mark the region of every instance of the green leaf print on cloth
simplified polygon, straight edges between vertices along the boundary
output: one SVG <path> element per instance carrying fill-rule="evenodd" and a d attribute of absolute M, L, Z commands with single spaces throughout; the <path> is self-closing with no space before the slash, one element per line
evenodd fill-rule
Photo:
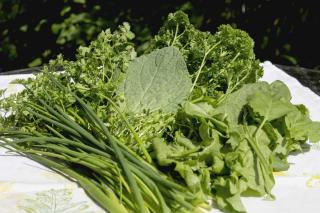
<path fill-rule="evenodd" d="M 38 192 L 34 196 L 30 196 L 30 198 L 27 198 L 19 202 L 17 207 L 27 213 L 93 213 L 93 211 L 90 211 L 89 208 L 90 207 L 87 201 L 77 202 L 72 201 L 73 195 L 73 191 L 70 189 L 60 189 L 56 190 L 52 188 L 51 190 Z"/>

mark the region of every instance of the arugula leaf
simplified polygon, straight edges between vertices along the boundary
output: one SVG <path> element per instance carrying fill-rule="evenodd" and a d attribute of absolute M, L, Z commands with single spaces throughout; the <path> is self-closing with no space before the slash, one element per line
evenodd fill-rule
<path fill-rule="evenodd" d="M 128 109 L 136 113 L 142 112 L 145 110 L 154 111 L 161 110 L 165 112 L 173 112 L 177 110 L 179 104 L 182 104 L 187 98 L 191 88 L 191 80 L 184 60 L 179 51 L 173 47 L 166 47 L 152 52 L 150 54 L 141 56 L 132 61 L 129 65 L 126 77 L 123 83 L 124 91 L 124 96 Z"/>

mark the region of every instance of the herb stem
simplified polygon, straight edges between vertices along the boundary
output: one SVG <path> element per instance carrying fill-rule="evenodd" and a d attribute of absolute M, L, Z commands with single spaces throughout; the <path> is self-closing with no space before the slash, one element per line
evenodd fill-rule
<path fill-rule="evenodd" d="M 148 152 L 143 145 L 143 141 L 141 139 L 135 131 L 129 122 L 119 108 L 109 97 L 105 96 L 102 96 L 110 102 L 113 107 L 121 117 L 130 131 L 133 135 L 134 138 L 138 144 L 146 159 L 149 164 L 150 162 L 151 164 L 152 160 Z"/>
<path fill-rule="evenodd" d="M 218 42 L 209 49 L 205 54 L 203 58 L 200 66 L 196 73 L 196 77 L 190 90 L 190 94 L 191 93 L 196 85 L 200 75 L 205 64 L 207 59 L 207 57 L 212 50 L 222 42 L 220 41 Z"/>

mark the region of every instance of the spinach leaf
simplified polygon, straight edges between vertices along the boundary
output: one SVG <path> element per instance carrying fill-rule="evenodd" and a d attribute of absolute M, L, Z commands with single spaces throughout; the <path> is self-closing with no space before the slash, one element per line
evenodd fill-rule
<path fill-rule="evenodd" d="M 238 123 L 239 116 L 241 111 L 243 108 L 248 102 L 248 97 L 252 95 L 255 91 L 260 90 L 262 91 L 267 89 L 269 85 L 265 82 L 257 82 L 259 83 L 248 84 L 244 85 L 241 89 L 237 90 L 237 91 L 225 96 L 223 100 L 215 109 L 215 113 L 225 115 L 227 120 L 231 123 Z"/>
<path fill-rule="evenodd" d="M 267 121 L 271 121 L 285 115 L 294 109 L 293 105 L 289 102 L 287 102 L 274 98 L 271 94 L 265 93 L 261 91 L 257 91 L 256 93 L 249 98 L 249 104 L 253 109 L 255 113 L 256 111 L 259 115 L 264 117 Z"/>

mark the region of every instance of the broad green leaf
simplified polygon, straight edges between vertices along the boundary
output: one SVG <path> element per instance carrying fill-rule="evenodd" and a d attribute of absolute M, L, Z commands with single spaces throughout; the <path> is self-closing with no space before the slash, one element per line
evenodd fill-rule
<path fill-rule="evenodd" d="M 177 143 L 178 144 L 185 147 L 189 149 L 194 149 L 195 147 L 195 145 L 191 142 L 193 141 L 183 135 L 182 133 L 177 131 L 175 134 L 175 140 Z"/>
<path fill-rule="evenodd" d="M 308 131 L 309 135 L 309 140 L 312 142 L 316 142 L 320 141 L 320 122 L 312 122 Z"/>
<path fill-rule="evenodd" d="M 231 207 L 232 205 L 232 209 L 233 209 L 237 212 L 246 212 L 246 210 L 241 200 L 240 195 L 241 194 L 236 194 L 234 195 L 233 196 L 226 199 L 228 203 L 229 203 Z"/>
<path fill-rule="evenodd" d="M 313 122 L 308 116 L 308 111 L 303 111 L 305 110 L 303 107 L 299 106 L 294 111 L 288 114 L 285 118 L 285 123 L 287 132 L 290 137 L 291 138 L 297 140 L 306 140 L 309 138 L 311 142 L 318 142 L 320 139 L 320 122 Z"/>
<path fill-rule="evenodd" d="M 254 189 L 256 190 L 262 186 L 263 186 L 264 190 L 264 192 L 271 196 L 272 198 L 271 190 L 274 186 L 275 182 L 272 172 L 271 152 L 267 145 L 269 144 L 269 139 L 267 135 L 264 131 L 261 131 L 262 134 L 257 134 L 259 135 L 254 136 L 257 129 L 257 127 L 253 126 L 242 126 L 244 134 L 248 143 L 249 143 L 256 157 L 256 161 L 254 162 L 255 166 L 255 177 L 260 179 L 256 185 L 258 187 Z M 256 182 L 257 180 L 255 179 L 252 183 Z"/>
<path fill-rule="evenodd" d="M 224 210 L 226 212 L 235 212 L 239 213 L 242 212 L 246 212 L 240 197 L 240 191 L 238 191 L 240 187 L 238 187 L 238 179 L 234 177 L 226 177 L 218 176 L 218 177 L 214 179 L 213 184 L 214 190 L 215 188 L 215 200 L 220 208 Z"/>
<path fill-rule="evenodd" d="M 290 91 L 284 83 L 280 81 L 276 81 L 271 84 L 264 82 L 259 82 L 251 84 L 247 84 L 238 90 L 226 96 L 226 97 L 218 106 L 215 110 L 215 114 L 221 113 L 226 115 L 229 122 L 237 124 L 239 117 L 240 113 L 243 108 L 248 102 L 248 101 L 255 93 L 259 92 L 263 95 L 260 97 L 256 97 L 256 101 L 260 101 L 262 105 L 266 104 L 269 99 L 273 100 L 277 100 L 289 103 L 291 99 Z M 266 97 L 267 95 L 267 99 L 263 99 Z"/>
<path fill-rule="evenodd" d="M 192 192 L 196 192 L 200 190 L 201 185 L 200 184 L 200 180 L 198 176 L 193 172 L 191 167 L 190 166 L 183 163 L 181 163 L 177 162 L 174 170 L 178 172 L 185 181 L 188 187 Z"/>
<path fill-rule="evenodd" d="M 290 90 L 288 88 L 282 81 L 277 80 L 270 84 L 270 86 L 272 93 L 273 97 L 279 100 L 288 101 L 290 101 L 292 97 L 291 96 Z"/>
<path fill-rule="evenodd" d="M 219 113 L 226 115 L 228 121 L 231 123 L 237 124 L 240 113 L 243 108 L 247 103 L 248 101 L 247 102 L 248 97 L 252 95 L 255 91 L 260 90 L 267 90 L 267 89 L 269 85 L 265 82 L 259 82 L 257 83 L 251 84 L 247 84 L 235 92 L 231 93 L 232 94 L 227 95 L 223 102 L 222 101 L 215 110 L 216 115 L 217 114 L 221 114 Z"/>
<path fill-rule="evenodd" d="M 248 104 L 252 107 L 253 111 L 258 113 L 259 115 L 264 117 L 267 121 L 271 121 L 285 115 L 294 109 L 293 105 L 290 102 L 284 101 L 272 96 L 272 94 L 260 91 L 256 91 L 248 100 Z"/>
<path fill-rule="evenodd" d="M 185 112 L 189 115 L 194 116 L 205 118 L 208 118 L 213 115 L 213 110 L 214 110 L 212 106 L 205 102 L 201 102 L 196 104 L 190 102 L 186 102 L 184 106 L 184 108 Z"/>
<path fill-rule="evenodd" d="M 144 55 L 137 58 L 130 63 L 127 72 L 126 77 L 123 84 L 124 96 L 128 109 L 137 113 L 147 110 L 152 111 L 161 110 L 165 112 L 172 112 L 177 110 L 179 104 L 182 104 L 188 97 L 192 84 L 185 62 L 179 51 L 173 47 L 166 47 L 155 51 L 154 51 L 147 55 Z"/>
<path fill-rule="evenodd" d="M 261 196 L 271 191 L 274 183 L 273 178 L 267 175 L 263 174 L 267 172 L 261 163 L 261 160 L 267 162 L 270 157 L 271 152 L 268 147 L 269 140 L 266 134 L 263 132 L 257 136 L 255 146 L 261 151 L 258 153 L 253 149 L 252 144 L 249 143 L 249 140 L 253 140 L 253 135 L 257 127 L 253 126 L 246 126 L 249 128 L 246 128 L 240 124 L 238 127 L 233 128 L 230 134 L 230 138 L 227 142 L 232 146 L 232 150 L 225 154 L 225 160 L 228 167 L 229 168 L 243 178 L 246 187 L 239 191 L 241 194 L 253 196 Z M 262 152 L 262 155 L 258 154 Z"/>
<path fill-rule="evenodd" d="M 201 187 L 202 191 L 206 194 L 210 194 L 211 192 L 211 180 L 210 173 L 208 169 L 203 169 L 201 170 L 200 171 L 201 183 Z"/>
<path fill-rule="evenodd" d="M 276 155 L 272 155 L 273 169 L 273 171 L 277 172 L 281 171 L 285 171 L 289 169 L 289 164 L 286 158 L 278 158 L 280 157 Z"/>
<path fill-rule="evenodd" d="M 163 139 L 159 138 L 154 138 L 152 142 L 154 152 L 154 156 L 157 160 L 159 165 L 162 166 L 166 166 L 171 164 L 172 162 L 173 164 L 173 160 L 169 159 L 168 156 L 173 152 Z"/>

